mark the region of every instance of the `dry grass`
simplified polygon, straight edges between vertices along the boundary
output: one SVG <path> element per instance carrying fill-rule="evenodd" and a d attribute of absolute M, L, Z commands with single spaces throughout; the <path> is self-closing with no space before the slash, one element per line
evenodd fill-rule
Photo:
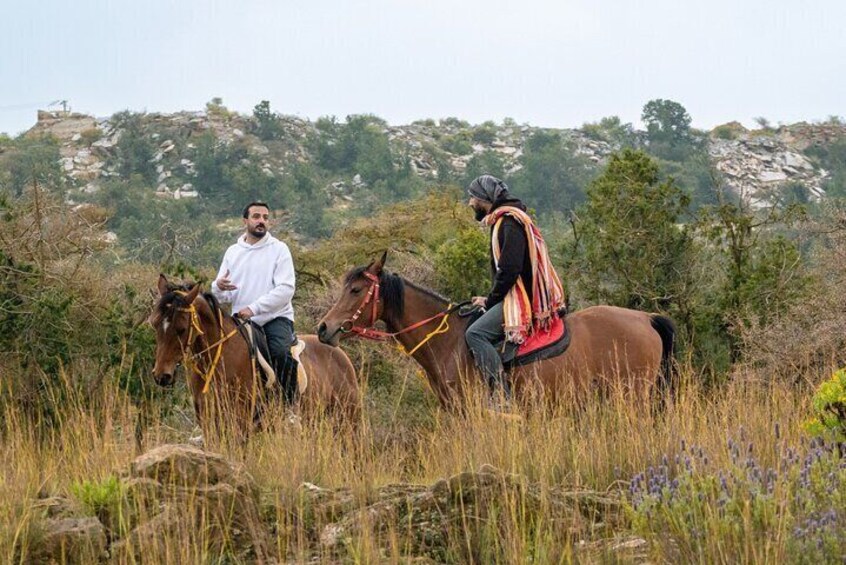
<path fill-rule="evenodd" d="M 314 422 L 298 433 L 280 424 L 256 436 L 245 446 L 224 442 L 214 447 L 232 460 L 244 462 L 261 489 L 267 521 L 276 532 L 271 550 L 281 561 L 313 558 L 315 542 L 299 490 L 303 481 L 326 487 L 347 487 L 363 501 L 378 488 L 391 483 L 428 483 L 488 464 L 547 488 L 582 488 L 615 494 L 624 492 L 630 477 L 681 452 L 682 444 L 700 446 L 710 454 L 712 465 L 720 468 L 732 465 L 726 438 L 740 436 L 756 445 L 756 456 L 763 465 L 777 466 L 782 444 L 801 445 L 801 425 L 809 413 L 809 392 L 778 383 L 756 384 L 752 377 L 718 390 L 706 391 L 688 380 L 674 405 L 659 413 L 632 405 L 620 397 L 591 400 L 579 408 L 563 408 L 552 414 L 530 416 L 522 424 L 500 419 L 473 405 L 464 417 L 445 413 L 428 401 L 419 415 L 409 418 L 402 400 L 389 408 L 371 409 L 359 430 L 336 430 L 328 421 Z M 74 485 L 102 482 L 125 469 L 140 452 L 135 438 L 139 412 L 126 395 L 107 381 L 93 396 L 73 393 L 72 375 L 66 375 L 65 396 L 50 428 L 11 402 L 3 409 L 0 475 L 0 561 L 25 563 L 38 545 L 41 516 L 33 511 L 32 500 L 45 495 L 73 496 Z M 516 563 L 533 557 L 537 562 L 570 561 L 576 540 L 557 531 L 542 513 L 526 523 L 519 501 L 503 501 L 509 527 L 504 538 L 502 531 L 490 533 L 499 545 L 492 555 L 460 549 L 470 544 L 470 529 L 450 532 L 454 553 L 465 559 L 493 559 Z M 203 534 L 186 527 L 167 531 L 165 550 L 155 558 L 174 562 L 204 562 L 216 558 Z M 388 547 L 365 529 L 345 550 L 345 561 L 404 560 L 399 540 Z M 195 432 L 192 425 L 173 416 L 153 418 L 144 435 L 144 448 L 185 439 Z M 413 376 L 406 375 L 402 388 L 416 398 L 425 393 Z M 785 555 L 783 547 L 741 561 L 771 561 L 772 555 Z M 369 405 L 394 401 L 371 389 L 367 399 Z M 618 536 L 632 533 L 629 520 L 614 524 Z M 779 422 L 781 443 L 774 442 L 774 423 Z M 772 537 L 785 545 L 785 531 Z M 337 555 L 318 554 L 321 560 L 336 559 Z M 656 544 L 655 557 L 667 557 Z"/>

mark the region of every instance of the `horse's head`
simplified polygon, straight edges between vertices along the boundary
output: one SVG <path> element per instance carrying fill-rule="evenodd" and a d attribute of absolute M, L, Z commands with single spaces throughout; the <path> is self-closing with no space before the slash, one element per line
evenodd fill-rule
<path fill-rule="evenodd" d="M 176 367 L 183 359 L 185 352 L 189 350 L 199 333 L 194 302 L 199 293 L 200 285 L 196 284 L 189 289 L 169 283 L 163 274 L 159 276 L 158 289 L 160 297 L 148 321 L 155 330 L 156 338 L 155 365 L 153 371 L 154 381 L 161 386 L 172 386 Z"/>
<path fill-rule="evenodd" d="M 317 331 L 317 335 L 321 342 L 331 345 L 337 346 L 342 336 L 346 336 L 356 328 L 370 328 L 382 317 L 384 304 L 380 294 L 380 281 L 387 254 L 386 251 L 379 259 L 375 260 L 365 267 L 358 267 L 351 270 L 346 274 L 343 280 L 343 286 L 338 300 L 320 322 Z"/>

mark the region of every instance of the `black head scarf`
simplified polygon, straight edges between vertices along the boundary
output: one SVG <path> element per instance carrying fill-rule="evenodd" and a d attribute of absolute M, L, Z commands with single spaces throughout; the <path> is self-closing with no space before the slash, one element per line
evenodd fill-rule
<path fill-rule="evenodd" d="M 486 174 L 478 177 L 469 184 L 468 189 L 468 193 L 474 197 L 492 203 L 509 198 L 508 186 L 501 180 L 491 175 Z"/>

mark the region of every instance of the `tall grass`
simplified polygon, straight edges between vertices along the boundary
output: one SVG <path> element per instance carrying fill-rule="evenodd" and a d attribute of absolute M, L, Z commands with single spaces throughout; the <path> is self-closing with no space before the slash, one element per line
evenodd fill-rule
<path fill-rule="evenodd" d="M 653 522 L 629 497 L 630 479 L 665 464 L 669 478 L 685 475 L 681 461 L 694 449 L 708 454 L 708 470 L 730 469 L 738 464 L 729 440 L 753 445 L 756 464 L 763 468 L 779 468 L 788 445 L 801 457 L 815 448 L 803 439 L 802 424 L 809 414 L 809 390 L 747 377 L 717 390 L 703 390 L 688 371 L 677 399 L 661 411 L 633 404 L 621 395 L 586 400 L 577 407 L 563 406 L 550 413 L 530 414 L 521 423 L 493 416 L 475 403 L 461 416 L 444 412 L 430 402 L 409 407 L 371 389 L 367 392 L 364 422 L 356 429 L 340 428 L 325 420 L 310 422 L 300 431 L 274 423 L 245 444 L 224 439 L 210 448 L 244 464 L 260 488 L 262 520 L 272 534 L 268 552 L 280 560 L 406 561 L 408 545 L 403 523 L 378 531 L 363 525 L 341 549 L 322 549 L 318 541 L 320 520 L 302 493 L 305 481 L 326 488 L 347 487 L 356 512 L 373 500 L 379 488 L 393 483 L 428 484 L 487 464 L 520 477 L 543 492 L 539 508 L 529 508 L 525 498 L 504 491 L 494 517 L 449 524 L 448 545 L 439 556 L 448 561 L 514 562 L 568 562 L 577 558 L 581 542 L 632 535 L 646 536 L 652 558 L 732 562 L 778 562 L 790 554 L 795 517 L 788 509 L 795 492 L 788 483 L 774 493 L 777 519 L 743 525 L 719 538 L 692 545 L 667 536 L 682 534 L 652 527 L 675 518 L 669 510 Z M 64 370 L 59 381 L 51 385 L 56 392 L 51 421 L 42 421 L 8 395 L 2 409 L 0 455 L 0 561 L 27 563 L 37 553 L 44 518 L 33 506 L 34 499 L 50 495 L 85 498 L 80 492 L 121 492 L 109 486 L 141 451 L 168 442 L 183 441 L 197 431 L 188 417 L 151 408 L 139 436 L 139 407 L 108 377 L 98 390 L 82 392 L 72 384 L 80 377 Z M 552 510 L 548 492 L 585 489 L 621 499 L 629 511 L 615 514 L 608 523 L 565 529 Z M 226 558 L 203 525 L 184 523 L 160 533 L 165 540 L 142 556 L 150 561 L 207 562 Z M 415 399 L 425 394 L 423 386 L 407 373 L 395 390 L 411 390 Z M 138 554 L 125 546 L 112 556 L 119 562 L 134 562 Z M 134 526 L 149 518 L 135 508 Z M 179 387 L 173 392 L 183 403 L 188 393 Z M 768 546 L 759 550 L 753 545 L 765 538 Z M 696 547 L 697 553 L 678 553 L 686 547 Z M 412 408 L 418 412 L 414 419 L 406 416 Z M 480 509 L 467 509 L 469 517 Z"/>

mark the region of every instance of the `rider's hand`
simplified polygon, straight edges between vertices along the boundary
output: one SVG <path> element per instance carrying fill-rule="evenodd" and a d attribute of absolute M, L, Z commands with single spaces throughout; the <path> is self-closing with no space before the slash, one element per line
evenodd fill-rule
<path fill-rule="evenodd" d="M 487 297 L 480 296 L 476 296 L 471 299 L 471 304 L 472 302 L 473 306 L 478 307 L 484 310 L 486 307 Z"/>
<path fill-rule="evenodd" d="M 228 269 L 225 274 L 221 278 L 217 279 L 216 284 L 218 288 L 222 291 L 229 291 L 237 289 L 237 286 L 232 283 L 228 277 L 230 276 L 230 272 Z"/>
<path fill-rule="evenodd" d="M 248 307 L 244 307 L 237 313 L 240 318 L 246 320 L 250 319 L 254 314 L 252 310 Z"/>

